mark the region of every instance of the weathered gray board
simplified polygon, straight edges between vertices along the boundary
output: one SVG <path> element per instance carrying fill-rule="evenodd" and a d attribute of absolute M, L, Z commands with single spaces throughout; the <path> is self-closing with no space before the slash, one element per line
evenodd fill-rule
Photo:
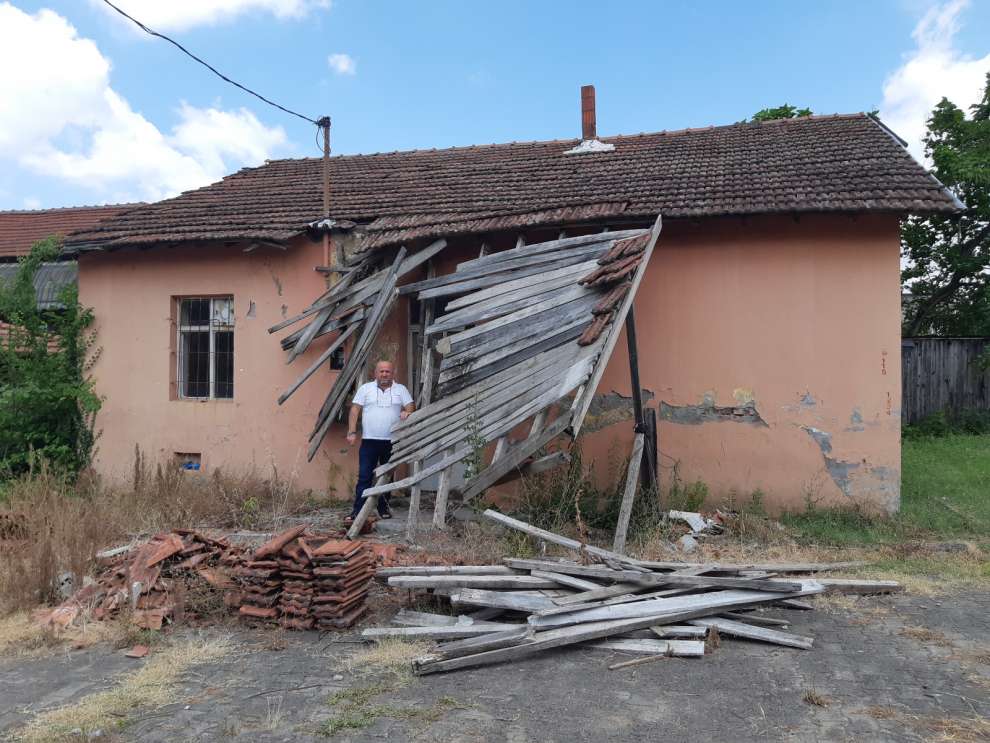
<path fill-rule="evenodd" d="M 903 422 L 913 424 L 932 414 L 944 411 L 957 414 L 966 411 L 990 411 L 990 369 L 980 362 L 981 355 L 990 347 L 990 338 L 932 338 L 903 338 L 901 345 L 901 359 L 902 387 L 901 413 Z"/>

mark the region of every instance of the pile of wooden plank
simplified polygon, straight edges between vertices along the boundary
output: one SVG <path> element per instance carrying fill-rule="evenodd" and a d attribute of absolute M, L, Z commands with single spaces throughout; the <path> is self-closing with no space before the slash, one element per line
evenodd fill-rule
<path fill-rule="evenodd" d="M 366 503 L 355 519 L 349 535 L 354 538 L 381 493 L 409 488 L 411 492 L 408 535 L 413 536 L 418 516 L 420 482 L 440 473 L 433 525 L 444 527 L 451 469 L 466 458 L 479 459 L 460 491 L 462 504 L 518 473 L 537 472 L 568 461 L 566 450 L 544 452 L 561 435 L 571 442 L 579 433 L 660 234 L 662 222 L 659 216 L 652 228 L 569 237 L 488 254 L 458 264 L 455 272 L 402 286 L 400 294 L 414 294 L 422 303 L 443 302 L 443 313 L 424 311 L 423 406 L 394 427 L 391 460 L 375 469 L 376 478 L 385 478 L 404 463 L 412 465 L 410 475 L 393 483 L 379 482 L 364 491 Z M 518 428 L 522 433 L 518 441 L 510 438 Z"/>
<path fill-rule="evenodd" d="M 800 599 L 829 591 L 883 593 L 901 590 L 896 582 L 819 578 L 817 573 L 854 567 L 861 563 L 732 565 L 642 561 L 572 540 L 488 510 L 485 517 L 549 542 L 579 551 L 583 561 L 504 559 L 502 565 L 386 568 L 377 575 L 394 588 L 429 591 L 447 597 L 458 616 L 401 611 L 394 622 L 403 626 L 365 629 L 361 635 L 370 641 L 393 636 L 440 641 L 435 652 L 414 662 L 415 673 L 426 674 L 519 659 L 552 648 L 577 645 L 644 654 L 651 657 L 677 656 L 696 657 L 715 647 L 717 634 L 809 650 L 814 639 L 785 631 L 788 621 L 749 611 L 762 607 L 811 608 Z"/>
<path fill-rule="evenodd" d="M 374 557 L 371 549 L 364 543 L 337 539 L 324 535 L 307 533 L 305 524 L 281 533 L 259 548 L 236 568 L 235 575 L 240 584 L 239 614 L 247 621 L 275 623 L 289 630 L 348 628 L 365 613 L 367 594 L 374 575 Z"/>

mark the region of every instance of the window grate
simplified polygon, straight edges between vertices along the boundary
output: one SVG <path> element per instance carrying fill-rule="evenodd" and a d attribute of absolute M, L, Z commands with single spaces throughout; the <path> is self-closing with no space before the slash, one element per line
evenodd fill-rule
<path fill-rule="evenodd" d="M 178 299 L 177 374 L 178 397 L 188 399 L 232 399 L 233 393 L 234 318 L 232 296 L 220 297 L 187 297 Z"/>

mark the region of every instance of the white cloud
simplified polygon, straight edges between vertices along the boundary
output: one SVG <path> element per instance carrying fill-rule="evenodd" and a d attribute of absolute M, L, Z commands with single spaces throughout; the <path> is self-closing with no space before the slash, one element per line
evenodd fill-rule
<path fill-rule="evenodd" d="M 926 122 L 935 106 L 944 96 L 965 111 L 978 100 L 982 92 L 986 75 L 990 68 L 990 53 L 978 59 L 965 55 L 954 47 L 954 37 L 959 27 L 959 16 L 968 4 L 968 0 L 953 0 L 947 3 L 931 7 L 916 26 L 912 34 L 917 47 L 908 54 L 903 64 L 885 80 L 880 116 L 887 125 L 909 143 L 909 149 L 919 161 L 923 159 L 923 146 L 921 142 L 926 130 Z"/>
<path fill-rule="evenodd" d="M 200 109 L 182 102 L 177 111 L 178 122 L 167 135 L 137 111 L 109 85 L 110 63 L 91 40 L 81 38 L 66 20 L 48 9 L 31 16 L 7 3 L 0 3 L 0 69 L 17 70 L 17 74 L 0 75 L 0 100 L 17 101 L 17 105 L 0 107 L 0 163 L 10 163 L 40 174 L 89 188 L 99 200 L 156 200 L 211 183 L 242 164 L 258 164 L 287 143 L 282 127 L 267 128 L 248 110 L 225 111 L 214 108 Z"/>
<path fill-rule="evenodd" d="M 346 53 L 335 53 L 328 56 L 328 64 L 333 71 L 340 75 L 356 75 L 356 61 Z"/>
<path fill-rule="evenodd" d="M 117 6 L 152 29 L 158 31 L 185 30 L 196 26 L 213 25 L 231 20 L 238 16 L 254 12 L 270 13 L 279 19 L 301 18 L 317 8 L 330 8 L 331 0 L 110 0 Z M 100 0 L 90 0 L 124 23 L 132 24 Z"/>

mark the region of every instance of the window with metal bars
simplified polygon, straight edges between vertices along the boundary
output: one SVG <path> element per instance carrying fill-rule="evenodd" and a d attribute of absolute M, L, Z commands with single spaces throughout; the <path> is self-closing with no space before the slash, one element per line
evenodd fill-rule
<path fill-rule="evenodd" d="M 217 297 L 187 297 L 177 298 L 178 321 L 177 336 L 177 385 L 178 397 L 188 399 L 229 399 L 233 397 L 234 314 L 232 296 Z"/>

